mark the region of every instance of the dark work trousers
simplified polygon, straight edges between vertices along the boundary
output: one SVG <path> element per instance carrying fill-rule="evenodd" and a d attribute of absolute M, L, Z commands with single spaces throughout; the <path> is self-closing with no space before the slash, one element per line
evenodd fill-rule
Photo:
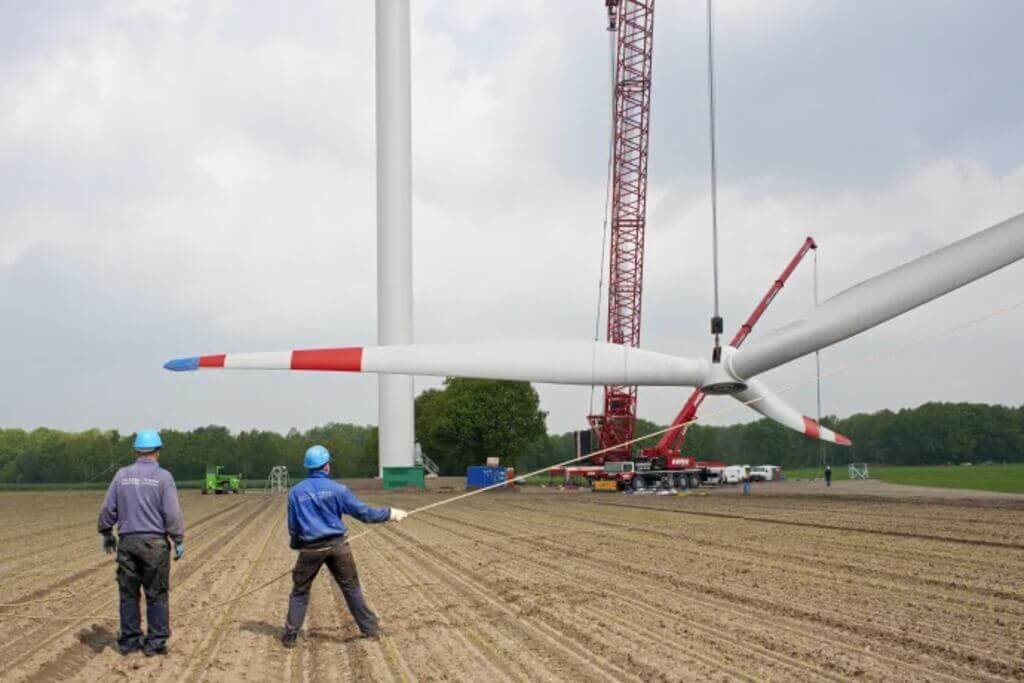
<path fill-rule="evenodd" d="M 119 537 L 117 556 L 117 582 L 119 587 L 121 628 L 118 643 L 122 649 L 133 649 L 141 647 L 151 650 L 163 648 L 170 634 L 168 593 L 170 564 L 169 559 L 170 544 L 166 538 L 161 536 L 139 534 Z M 140 623 L 140 589 L 144 590 L 146 598 L 147 633 L 143 639 Z"/>
<path fill-rule="evenodd" d="M 285 626 L 285 635 L 294 635 L 298 633 L 303 624 L 308 605 L 311 586 L 322 565 L 326 564 L 331 574 L 341 590 L 349 610 L 363 635 L 373 635 L 377 633 L 378 625 L 377 615 L 367 606 L 362 593 L 355 563 L 348 542 L 339 540 L 324 546 L 313 547 L 300 550 L 293 572 L 293 589 L 290 595 L 288 611 Z"/>

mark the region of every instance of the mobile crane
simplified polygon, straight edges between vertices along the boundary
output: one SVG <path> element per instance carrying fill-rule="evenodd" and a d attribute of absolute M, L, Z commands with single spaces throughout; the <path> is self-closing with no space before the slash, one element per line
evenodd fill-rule
<path fill-rule="evenodd" d="M 588 468 L 587 476 L 594 488 L 613 488 L 608 484 L 601 485 L 596 482 L 613 482 L 616 489 L 674 488 L 679 489 L 695 488 L 707 481 L 719 478 L 723 464 L 699 461 L 695 457 L 682 455 L 681 449 L 686 437 L 687 426 L 694 420 L 706 395 L 700 388 L 693 391 L 667 431 L 654 448 L 644 449 L 636 457 L 603 463 L 603 469 Z M 816 241 L 809 236 L 731 340 L 729 346 L 740 347 L 808 252 L 817 249 Z"/>

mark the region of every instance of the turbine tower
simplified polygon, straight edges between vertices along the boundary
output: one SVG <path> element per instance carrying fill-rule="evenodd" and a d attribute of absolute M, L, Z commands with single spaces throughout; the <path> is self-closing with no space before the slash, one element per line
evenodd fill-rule
<path fill-rule="evenodd" d="M 412 343 L 411 146 L 411 104 L 409 0 L 377 0 L 375 15 L 377 190 L 377 245 L 378 343 L 382 345 L 402 345 Z M 384 467 L 408 467 L 414 465 L 413 381 L 411 375 L 380 375 L 379 380 L 379 474 L 383 476 Z"/>

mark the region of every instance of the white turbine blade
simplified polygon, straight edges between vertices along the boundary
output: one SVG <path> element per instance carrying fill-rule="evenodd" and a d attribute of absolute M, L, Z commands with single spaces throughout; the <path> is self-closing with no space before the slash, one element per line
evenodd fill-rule
<path fill-rule="evenodd" d="M 776 395 L 762 382 L 756 379 L 746 380 L 747 388 L 743 391 L 733 394 L 734 398 L 749 405 L 749 407 L 767 417 L 785 426 L 802 433 L 811 438 L 846 446 L 852 445 L 850 440 L 846 437 L 822 426 L 814 420 L 803 415 L 797 410 L 784 401 L 780 396 Z"/>
<path fill-rule="evenodd" d="M 1019 260 L 1024 257 L 1024 213 L 859 284 L 824 302 L 804 320 L 798 321 L 764 338 L 752 340 L 728 359 L 729 371 L 738 378 L 746 379 L 869 329 Z"/>
<path fill-rule="evenodd" d="M 210 368 L 235 369 L 272 369 L 359 372 L 513 380 L 576 385 L 638 385 L 697 386 L 703 381 L 707 366 L 704 360 L 682 358 L 603 342 L 552 341 L 437 344 L 337 348 L 261 353 L 226 354 L 190 357 L 170 361 L 163 367 L 173 371 L 187 371 Z"/>

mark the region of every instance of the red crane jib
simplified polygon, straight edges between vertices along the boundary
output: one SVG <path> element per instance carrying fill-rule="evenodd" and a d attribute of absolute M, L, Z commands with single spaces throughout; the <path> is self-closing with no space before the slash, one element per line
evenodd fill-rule
<path fill-rule="evenodd" d="M 677 469 L 695 467 L 696 458 L 681 455 L 681 449 L 685 439 L 687 426 L 694 420 L 705 395 L 700 389 L 695 389 L 671 424 L 673 428 L 666 432 L 655 447 L 642 450 L 641 458 L 656 460 L 668 469 Z M 807 237 L 801 247 L 764 296 L 730 342 L 730 346 L 739 348 L 748 336 L 765 311 L 788 280 L 796 268 L 809 251 L 818 247 L 812 237 Z"/>

